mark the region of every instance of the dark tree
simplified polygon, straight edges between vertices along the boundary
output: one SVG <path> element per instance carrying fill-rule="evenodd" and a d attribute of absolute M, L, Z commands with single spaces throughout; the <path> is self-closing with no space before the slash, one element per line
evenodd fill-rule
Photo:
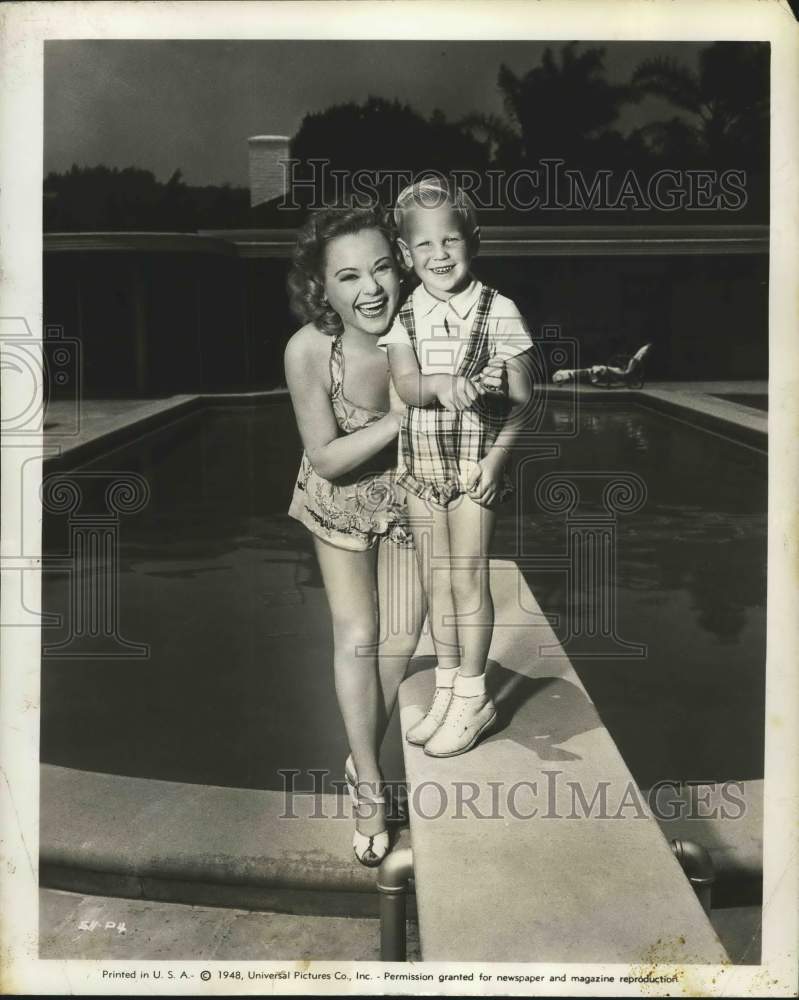
<path fill-rule="evenodd" d="M 199 187 L 186 185 L 178 168 L 166 183 L 159 182 L 151 172 L 132 167 L 121 170 L 104 166 L 80 167 L 74 165 L 64 174 L 49 173 L 44 182 L 44 231 L 189 231 L 201 228 L 224 228 L 249 225 L 249 194 L 245 188 L 232 188 L 228 185 Z"/>
<path fill-rule="evenodd" d="M 693 152 L 718 166 L 731 166 L 737 163 L 750 168 L 767 168 L 769 133 L 769 47 L 762 43 L 717 42 L 702 50 L 697 73 L 673 59 L 661 58 L 645 60 L 636 69 L 631 82 L 639 94 L 651 94 L 666 100 L 684 115 L 670 121 L 653 123 L 641 131 L 649 143 L 659 152 L 668 154 Z"/>
<path fill-rule="evenodd" d="M 518 135 L 518 150 L 514 149 L 506 131 L 504 152 L 522 163 L 538 161 L 543 158 L 562 158 L 576 164 L 597 158 L 592 153 L 604 147 L 621 148 L 623 140 L 619 132 L 612 128 L 624 103 L 636 99 L 633 91 L 627 84 L 612 84 L 605 78 L 604 49 L 592 48 L 578 53 L 574 42 L 562 46 L 558 60 L 552 49 L 546 48 L 539 66 L 518 77 L 504 64 L 499 70 L 498 85 L 503 94 L 505 109 Z"/>
<path fill-rule="evenodd" d="M 363 104 L 347 103 L 305 116 L 291 146 L 292 157 L 298 161 L 297 176 L 309 176 L 308 165 L 311 160 L 323 160 L 329 163 L 329 172 L 340 171 L 350 176 L 357 171 L 392 171 L 418 175 L 427 171 L 448 172 L 465 169 L 484 170 L 488 165 L 488 147 L 461 125 L 448 122 L 441 110 L 435 110 L 427 119 L 406 104 L 370 96 Z M 344 183 L 343 179 L 334 183 L 331 178 L 325 186 L 324 193 L 327 198 Z"/>

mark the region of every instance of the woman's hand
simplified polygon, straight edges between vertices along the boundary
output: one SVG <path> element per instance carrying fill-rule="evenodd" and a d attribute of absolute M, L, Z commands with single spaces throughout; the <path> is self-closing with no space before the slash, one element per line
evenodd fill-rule
<path fill-rule="evenodd" d="M 490 451 L 481 461 L 476 463 L 467 481 L 467 487 L 468 495 L 476 502 L 482 506 L 489 507 L 494 503 L 500 491 L 502 475 L 506 454 L 500 449 Z"/>
<path fill-rule="evenodd" d="M 467 409 L 485 392 L 484 388 L 476 383 L 472 379 L 461 376 L 439 375 L 437 379 L 435 389 L 438 400 L 445 409 L 451 412 L 455 412 Z"/>

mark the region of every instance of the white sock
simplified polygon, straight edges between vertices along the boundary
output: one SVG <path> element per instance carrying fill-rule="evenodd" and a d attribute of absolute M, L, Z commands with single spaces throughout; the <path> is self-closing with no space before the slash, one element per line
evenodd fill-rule
<path fill-rule="evenodd" d="M 486 694 L 485 681 L 485 673 L 474 676 L 465 676 L 459 673 L 455 680 L 453 693 L 465 697 L 474 697 Z"/>
<path fill-rule="evenodd" d="M 435 671 L 435 675 L 436 687 L 452 688 L 459 668 L 458 666 L 447 668 L 436 666 Z"/>

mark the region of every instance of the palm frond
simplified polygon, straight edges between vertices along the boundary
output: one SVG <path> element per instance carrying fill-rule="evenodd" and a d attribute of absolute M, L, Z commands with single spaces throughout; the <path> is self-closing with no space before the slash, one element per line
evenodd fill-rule
<path fill-rule="evenodd" d="M 679 108 L 696 114 L 700 114 L 701 96 L 699 81 L 695 73 L 675 60 L 667 57 L 657 57 L 645 60 L 639 64 L 633 74 L 631 82 L 633 88 L 643 93 L 661 97 Z"/>

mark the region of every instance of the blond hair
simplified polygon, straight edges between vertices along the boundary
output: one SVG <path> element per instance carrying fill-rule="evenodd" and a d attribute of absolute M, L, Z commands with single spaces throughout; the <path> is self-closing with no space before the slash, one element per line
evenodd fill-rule
<path fill-rule="evenodd" d="M 394 224 L 401 237 L 406 232 L 406 216 L 416 208 L 433 208 L 448 204 L 463 222 L 464 235 L 471 236 L 478 227 L 475 205 L 468 194 L 455 184 L 441 177 L 435 176 L 425 178 L 405 187 L 398 196 L 393 212 Z"/>

